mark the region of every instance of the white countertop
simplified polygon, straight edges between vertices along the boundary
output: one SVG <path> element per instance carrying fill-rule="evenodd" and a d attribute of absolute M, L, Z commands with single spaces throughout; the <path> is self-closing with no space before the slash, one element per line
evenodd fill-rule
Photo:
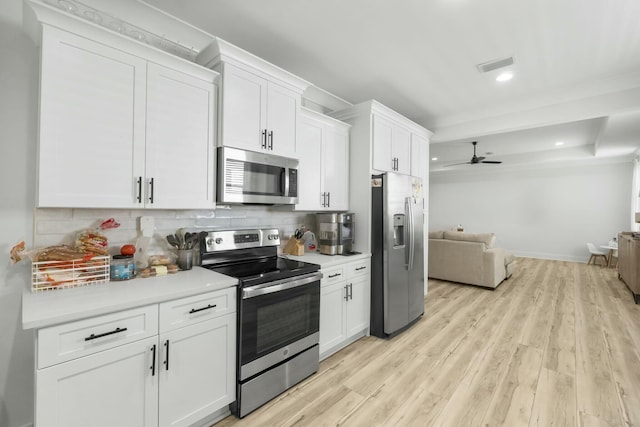
<path fill-rule="evenodd" d="M 295 260 L 317 264 L 321 266 L 321 268 L 327 268 L 364 259 L 370 258 L 371 254 L 367 253 L 358 254 L 346 256 L 340 255 L 327 255 L 316 252 L 306 252 L 304 256 L 281 255 L 281 256 Z"/>
<path fill-rule="evenodd" d="M 74 288 L 37 292 L 24 291 L 22 301 L 22 321 L 24 329 L 40 328 L 52 325 L 123 310 L 223 289 L 237 285 L 237 279 L 214 272 L 201 267 L 194 267 L 193 269 L 163 276 L 144 278 L 138 278 L 126 281 L 117 281 Z"/>

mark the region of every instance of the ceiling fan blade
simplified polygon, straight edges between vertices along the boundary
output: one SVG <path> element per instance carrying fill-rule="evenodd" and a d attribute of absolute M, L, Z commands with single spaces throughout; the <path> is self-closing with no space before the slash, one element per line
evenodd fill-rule
<path fill-rule="evenodd" d="M 475 160 L 476 162 L 480 162 L 484 160 L 487 157 L 479 156 L 481 157 L 476 157 Z"/>
<path fill-rule="evenodd" d="M 489 164 L 500 164 L 503 162 L 501 161 L 492 161 L 488 160 L 486 161 L 482 161 L 482 163 Z"/>
<path fill-rule="evenodd" d="M 473 164 L 470 162 L 465 162 L 461 163 L 452 164 L 446 165 L 442 167 L 447 167 L 460 165 L 467 164 Z"/>

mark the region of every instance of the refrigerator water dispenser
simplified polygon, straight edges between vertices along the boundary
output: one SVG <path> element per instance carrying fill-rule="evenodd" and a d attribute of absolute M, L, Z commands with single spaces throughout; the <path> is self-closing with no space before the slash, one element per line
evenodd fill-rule
<path fill-rule="evenodd" d="M 394 247 L 400 246 L 404 246 L 405 243 L 404 240 L 405 231 L 404 233 L 405 219 L 405 214 L 395 214 L 393 217 L 393 225 L 394 229 L 393 242 Z"/>

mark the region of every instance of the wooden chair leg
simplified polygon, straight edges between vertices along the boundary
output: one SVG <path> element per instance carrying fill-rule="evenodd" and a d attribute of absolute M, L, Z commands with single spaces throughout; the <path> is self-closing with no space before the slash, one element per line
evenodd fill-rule
<path fill-rule="evenodd" d="M 595 265 L 594 255 L 592 253 L 589 259 L 587 264 L 590 265 L 593 260 Z"/>
<path fill-rule="evenodd" d="M 600 255 L 601 258 L 602 256 L 602 264 L 601 264 L 603 268 L 606 268 L 608 264 L 608 260 L 606 256 L 607 255 Z"/>

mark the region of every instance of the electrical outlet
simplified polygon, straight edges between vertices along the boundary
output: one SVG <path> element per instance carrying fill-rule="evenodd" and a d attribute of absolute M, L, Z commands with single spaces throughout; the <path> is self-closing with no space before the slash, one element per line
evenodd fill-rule
<path fill-rule="evenodd" d="M 155 218 L 151 216 L 141 216 L 139 219 L 139 229 L 142 235 L 149 237 L 153 236 L 153 233 L 155 229 Z"/>

